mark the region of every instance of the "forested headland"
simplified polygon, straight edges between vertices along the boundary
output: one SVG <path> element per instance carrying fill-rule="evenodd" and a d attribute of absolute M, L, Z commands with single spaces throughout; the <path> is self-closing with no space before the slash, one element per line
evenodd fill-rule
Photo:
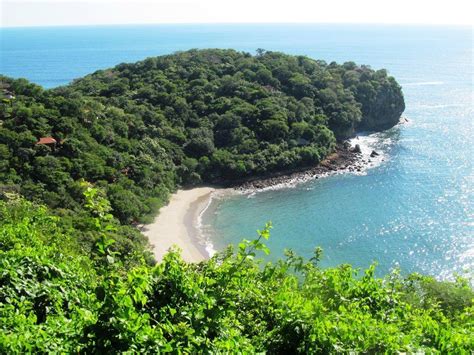
<path fill-rule="evenodd" d="M 71 210 L 80 208 L 80 189 L 77 182 L 83 179 L 104 189 L 111 203 L 113 215 L 126 224 L 138 221 L 147 215 L 154 214 L 176 187 L 201 183 L 221 183 L 293 169 L 314 166 L 333 151 L 336 141 L 351 137 L 356 130 L 378 130 L 391 127 L 397 123 L 405 107 L 400 85 L 383 70 L 375 70 L 349 62 L 342 65 L 260 50 L 254 55 L 228 50 L 194 50 L 149 59 L 133 64 L 122 64 L 110 69 L 98 71 L 63 87 L 47 90 L 21 79 L 17 80 L 1 77 L 2 89 L 5 97 L 0 109 L 0 181 L 4 187 L 15 188 L 28 199 L 44 202 L 50 207 Z"/>
<path fill-rule="evenodd" d="M 473 293 L 468 281 L 440 282 L 431 277 L 416 275 L 402 276 L 396 271 L 382 279 L 374 276 L 374 265 L 361 276 L 348 265 L 323 270 L 317 265 L 322 253 L 317 249 L 312 260 L 303 260 L 289 251 L 286 259 L 266 266 L 254 259 L 261 252 L 268 252 L 263 241 L 269 237 L 270 225 L 261 231 L 253 242 L 245 241 L 200 264 L 185 264 L 174 251 L 156 266 L 146 240 L 133 225 L 152 217 L 177 187 L 208 183 L 220 184 L 294 169 L 314 166 L 334 151 L 335 145 L 360 130 L 382 130 L 396 125 L 405 107 L 401 88 L 387 72 L 350 62 L 340 64 L 260 50 L 254 55 L 233 50 L 190 50 L 95 72 L 66 86 L 48 90 L 22 79 L 0 77 L 2 100 L 0 107 L 0 344 L 0 352 L 177 352 L 223 352 L 228 351 L 281 353 L 290 351 L 306 353 L 428 351 L 465 353 L 473 348 Z"/>

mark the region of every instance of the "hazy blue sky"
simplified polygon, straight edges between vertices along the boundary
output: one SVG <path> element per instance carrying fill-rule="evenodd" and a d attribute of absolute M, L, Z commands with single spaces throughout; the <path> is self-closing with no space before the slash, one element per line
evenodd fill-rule
<path fill-rule="evenodd" d="M 353 23 L 412 23 L 435 24 L 472 24 L 473 0 L 390 0 L 227 0 L 78 0 L 0 0 L 1 26 L 76 25 L 99 24 L 162 23 L 211 23 L 234 22 L 320 22 Z"/>

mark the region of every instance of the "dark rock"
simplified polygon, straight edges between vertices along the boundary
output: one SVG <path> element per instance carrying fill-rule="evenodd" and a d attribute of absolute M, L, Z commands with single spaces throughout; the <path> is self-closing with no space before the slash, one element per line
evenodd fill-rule
<path fill-rule="evenodd" d="M 356 144 L 354 148 L 352 150 L 353 153 L 361 153 L 361 149 L 359 144 Z"/>
<path fill-rule="evenodd" d="M 302 170 L 291 171 L 273 176 L 265 176 L 241 182 L 238 189 L 245 191 L 259 190 L 267 187 L 289 182 L 303 182 L 307 180 L 311 177 L 317 179 L 324 176 L 339 172 L 345 169 L 352 172 L 356 171 L 361 172 L 366 165 L 367 161 L 358 153 L 353 151 L 360 151 L 360 146 L 350 149 L 343 149 L 343 145 L 341 144 L 336 147 L 337 155 L 323 162 L 319 165 L 306 170 L 302 169 Z"/>
<path fill-rule="evenodd" d="M 370 155 L 370 157 L 373 157 L 371 158 L 378 156 L 379 156 L 379 152 L 378 154 L 375 150 L 373 150 Z"/>

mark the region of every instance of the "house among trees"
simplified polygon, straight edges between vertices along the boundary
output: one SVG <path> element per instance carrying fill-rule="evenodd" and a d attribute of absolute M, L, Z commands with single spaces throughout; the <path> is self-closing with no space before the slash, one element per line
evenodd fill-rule
<path fill-rule="evenodd" d="M 45 145 L 50 147 L 54 149 L 56 147 L 57 141 L 52 137 L 41 137 L 37 143 L 36 141 L 36 145 Z"/>
<path fill-rule="evenodd" d="M 0 95 L 2 99 L 5 99 L 10 100 L 15 99 L 15 98 L 14 94 L 10 91 L 10 84 L 4 82 L 0 82 Z"/>
<path fill-rule="evenodd" d="M 3 99 L 11 100 L 16 98 L 15 97 L 12 92 L 10 92 L 6 90 L 3 90 L 2 93 Z"/>

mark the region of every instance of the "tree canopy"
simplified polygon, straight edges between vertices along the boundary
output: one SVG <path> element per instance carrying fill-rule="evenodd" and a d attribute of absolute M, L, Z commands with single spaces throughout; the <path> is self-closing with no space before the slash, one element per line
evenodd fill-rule
<path fill-rule="evenodd" d="M 83 179 L 104 188 L 113 208 L 112 213 L 125 224 L 146 220 L 177 186 L 209 182 L 219 183 L 315 165 L 333 151 L 337 139 L 346 139 L 358 129 L 382 129 L 395 125 L 405 107 L 400 85 L 383 70 L 376 71 L 353 63 L 330 64 L 305 57 L 260 50 L 255 56 L 238 51 L 213 49 L 209 50 L 193 50 L 152 58 L 133 64 L 122 64 L 110 69 L 97 71 L 64 87 L 46 90 L 23 79 L 0 78 L 2 88 L 15 94 L 15 99 L 3 101 L 0 105 L 0 184 L 20 191 L 26 198 L 44 202 L 51 207 L 73 210 L 78 209 L 77 181 Z M 52 137 L 57 144 L 36 144 L 43 137 Z"/>

